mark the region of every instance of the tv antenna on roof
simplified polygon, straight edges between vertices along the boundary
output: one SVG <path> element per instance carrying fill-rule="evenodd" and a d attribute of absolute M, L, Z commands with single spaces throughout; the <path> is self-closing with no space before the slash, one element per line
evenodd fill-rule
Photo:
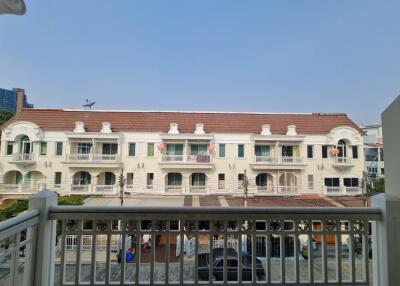
<path fill-rule="evenodd" d="M 90 99 L 86 99 L 86 103 L 82 105 L 84 106 L 82 107 L 86 107 L 90 109 L 91 111 L 91 107 L 97 102 L 92 102 L 88 100 Z"/>

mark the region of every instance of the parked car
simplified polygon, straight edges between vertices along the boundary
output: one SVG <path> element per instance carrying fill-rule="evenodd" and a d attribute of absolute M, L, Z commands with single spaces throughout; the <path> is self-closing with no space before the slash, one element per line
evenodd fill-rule
<path fill-rule="evenodd" d="M 223 268 L 225 264 L 224 259 L 224 255 L 223 248 L 213 248 L 212 275 L 214 280 L 219 281 L 223 281 Z M 238 279 L 238 275 L 239 267 L 238 260 L 239 256 L 235 249 L 231 248 L 227 248 L 227 280 L 234 281 Z M 199 280 L 209 280 L 209 253 L 203 253 L 198 256 L 198 274 Z M 242 281 L 252 281 L 252 257 L 246 254 L 242 254 Z M 262 264 L 260 260 L 256 258 L 256 270 L 257 280 L 261 281 L 265 280 L 265 272 Z"/>

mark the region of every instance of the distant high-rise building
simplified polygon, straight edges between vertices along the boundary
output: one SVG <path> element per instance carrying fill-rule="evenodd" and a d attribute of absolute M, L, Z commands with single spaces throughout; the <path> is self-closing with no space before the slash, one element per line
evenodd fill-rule
<path fill-rule="evenodd" d="M 28 103 L 26 94 L 24 89 L 16 88 L 14 88 L 11 90 L 4 89 L 0 88 L 0 110 L 7 110 L 14 114 L 18 113 L 22 108 L 33 108 L 33 104 Z"/>

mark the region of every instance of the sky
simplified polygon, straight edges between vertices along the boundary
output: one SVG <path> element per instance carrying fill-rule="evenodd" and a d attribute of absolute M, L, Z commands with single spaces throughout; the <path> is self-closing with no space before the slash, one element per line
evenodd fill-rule
<path fill-rule="evenodd" d="M 25 0 L 28 10 L 24 16 L 0 15 L 0 87 L 9 89 L 13 87 L 25 88 L 31 103 L 38 107 L 61 108 L 80 108 L 86 99 L 96 101 L 94 109 L 185 110 L 287 112 L 345 112 L 359 124 L 379 123 L 381 113 L 400 92 L 400 24 L 398 16 L 400 1 L 336 1 L 200 0 L 167 0 L 118 1 L 92 0 Z"/>

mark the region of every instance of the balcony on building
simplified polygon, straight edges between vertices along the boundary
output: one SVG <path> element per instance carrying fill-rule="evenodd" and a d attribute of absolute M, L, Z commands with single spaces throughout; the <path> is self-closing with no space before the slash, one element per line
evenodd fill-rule
<path fill-rule="evenodd" d="M 301 145 L 297 144 L 278 143 L 274 144 L 266 144 L 256 143 L 254 147 L 254 158 L 251 167 L 256 170 L 275 169 L 303 169 L 306 165 L 304 159 L 300 156 L 301 152 Z"/>
<path fill-rule="evenodd" d="M 335 146 L 330 149 L 331 156 L 333 156 L 333 165 L 335 168 L 342 169 L 346 169 L 350 168 L 354 166 L 353 158 L 350 153 L 350 151 L 354 152 L 357 152 L 357 158 L 358 156 L 358 148 L 357 150 L 357 151 L 353 150 L 353 145 L 352 147 L 347 140 L 342 139 L 338 141 L 336 146 Z M 354 146 L 354 147 L 359 148 L 356 146 Z"/>
<path fill-rule="evenodd" d="M 388 210 L 378 207 L 361 208 L 317 207 L 206 207 L 196 208 L 174 207 L 143 208 L 126 206 L 122 208 L 100 206 L 58 206 L 56 195 L 48 192 L 42 192 L 30 201 L 30 210 L 0 225 L 1 256 L 4 273 L 0 278 L 0 282 L 6 285 L 10 281 L 29 281 L 33 281 L 34 285 L 158 285 L 259 285 L 372 285 L 373 279 L 376 286 L 391 286 L 397 284 L 382 284 L 380 278 L 385 272 L 382 263 L 388 253 L 399 259 L 397 251 L 388 252 L 386 242 L 378 240 L 396 223 L 386 219 L 386 211 L 396 216 L 399 210 L 393 207 Z M 225 258 L 229 263 L 222 263 Z M 44 255 L 33 255 L 38 252 Z"/>
<path fill-rule="evenodd" d="M 30 140 L 28 136 L 24 135 L 20 135 L 16 140 L 16 142 L 8 142 L 7 148 L 7 152 L 8 154 L 11 150 L 12 155 L 11 153 L 10 163 L 21 165 L 29 165 L 37 162 L 35 160 L 34 151 L 35 143 Z M 17 153 L 12 151 L 16 149 Z"/>
<path fill-rule="evenodd" d="M 28 195 L 29 194 L 34 194 L 42 190 L 46 187 L 46 178 L 41 172 L 37 171 L 29 171 L 24 174 L 17 170 L 13 170 L 11 171 L 7 171 L 3 176 L 3 180 L 1 184 L 0 183 L 1 192 L 7 194 L 15 195 L 22 194 Z"/>
<path fill-rule="evenodd" d="M 210 139 L 203 140 L 186 140 L 183 142 L 173 142 L 165 140 L 162 144 L 162 149 L 160 150 L 162 153 L 160 165 L 161 168 L 175 168 L 198 169 L 210 169 L 214 167 L 212 160 L 213 153 L 210 151 L 211 147 Z"/>
<path fill-rule="evenodd" d="M 77 171 L 72 177 L 72 184 L 67 187 L 67 192 L 74 194 L 86 194 L 109 195 L 115 195 L 118 191 L 118 186 L 116 183 L 116 173 L 108 171 L 101 172 L 94 177 L 92 174 L 86 171 Z"/>
<path fill-rule="evenodd" d="M 66 155 L 66 158 L 64 162 L 66 164 L 70 167 L 80 167 L 85 166 L 105 168 L 106 167 L 117 167 L 121 165 L 120 152 L 120 146 L 117 138 L 109 139 L 84 139 L 81 138 L 77 139 L 69 139 L 69 149 Z"/>

